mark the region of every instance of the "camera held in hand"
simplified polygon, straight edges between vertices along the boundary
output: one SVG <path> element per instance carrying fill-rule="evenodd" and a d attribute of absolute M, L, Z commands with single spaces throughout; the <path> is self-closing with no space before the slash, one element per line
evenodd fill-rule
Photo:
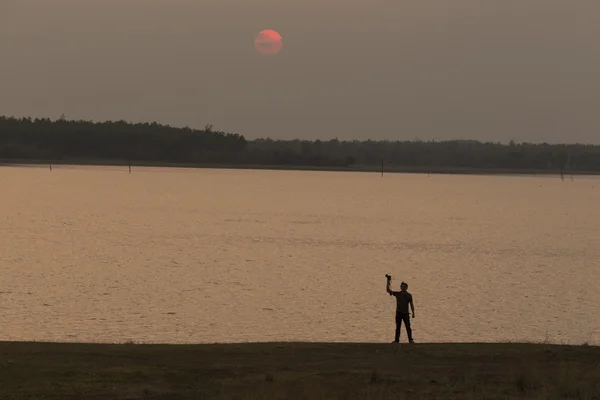
<path fill-rule="evenodd" d="M 389 282 L 389 279 L 390 281 L 392 277 L 390 276 L 392 275 L 387 274 L 385 276 Z"/>

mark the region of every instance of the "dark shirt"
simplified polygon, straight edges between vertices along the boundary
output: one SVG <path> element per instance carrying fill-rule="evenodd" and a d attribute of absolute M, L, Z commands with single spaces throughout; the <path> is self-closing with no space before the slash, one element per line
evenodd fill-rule
<path fill-rule="evenodd" d="M 412 295 L 408 292 L 397 291 L 393 291 L 392 294 L 396 298 L 397 304 L 396 312 L 399 313 L 404 313 L 408 314 L 409 312 L 409 303 L 412 302 Z"/>

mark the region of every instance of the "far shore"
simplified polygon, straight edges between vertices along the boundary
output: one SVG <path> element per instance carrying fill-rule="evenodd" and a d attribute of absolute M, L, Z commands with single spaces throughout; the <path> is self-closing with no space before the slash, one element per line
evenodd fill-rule
<path fill-rule="evenodd" d="M 359 172 L 382 173 L 381 165 L 355 165 L 346 167 L 324 166 L 278 165 L 232 164 L 209 164 L 187 163 L 157 162 L 129 161 L 107 160 L 17 160 L 0 159 L 0 166 L 49 166 L 105 166 L 129 168 L 142 167 L 173 168 L 235 169 L 254 170 L 314 171 L 345 172 Z M 476 175 L 523 175 L 560 176 L 561 171 L 553 169 L 536 169 L 494 168 L 446 167 L 415 167 L 391 165 L 384 165 L 383 173 L 402 173 Z M 600 171 L 570 170 L 564 170 L 563 174 L 566 180 L 571 176 L 581 175 L 594 176 L 600 175 Z"/>
<path fill-rule="evenodd" d="M 177 345 L 124 343 L 117 344 L 13 342 L 0 342 L 0 399 L 153 399 L 157 400 L 176 399 L 363 399 L 367 400 L 402 399 L 597 399 L 600 392 L 600 347 L 584 345 L 576 346 L 517 343 L 438 343 L 411 344 L 369 343 L 256 343 Z"/>

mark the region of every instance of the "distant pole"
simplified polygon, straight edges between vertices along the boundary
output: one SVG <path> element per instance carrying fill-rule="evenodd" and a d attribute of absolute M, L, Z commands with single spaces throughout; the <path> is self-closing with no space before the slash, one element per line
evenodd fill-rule
<path fill-rule="evenodd" d="M 383 178 L 384 166 L 384 161 L 382 158 L 381 165 L 381 175 Z"/>
<path fill-rule="evenodd" d="M 129 172 L 131 175 L 131 163 L 130 162 L 128 164 L 129 168 Z"/>
<path fill-rule="evenodd" d="M 50 171 L 52 171 L 52 166 L 50 163 L 49 166 Z"/>
<path fill-rule="evenodd" d="M 561 180 L 564 181 L 563 167 L 561 166 L 560 168 L 560 172 Z"/>

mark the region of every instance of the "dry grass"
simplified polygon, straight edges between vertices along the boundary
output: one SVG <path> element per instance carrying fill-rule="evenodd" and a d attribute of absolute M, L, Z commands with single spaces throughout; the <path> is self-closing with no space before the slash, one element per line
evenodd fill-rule
<path fill-rule="evenodd" d="M 561 346 L 542 344 L 420 344 L 414 345 L 285 343 L 210 345 L 154 345 L 132 344 L 114 345 L 90 344 L 16 343 L 1 342 L 0 347 L 0 399 L 312 399 L 571 399 L 600 400 L 600 348 L 591 346 Z"/>

